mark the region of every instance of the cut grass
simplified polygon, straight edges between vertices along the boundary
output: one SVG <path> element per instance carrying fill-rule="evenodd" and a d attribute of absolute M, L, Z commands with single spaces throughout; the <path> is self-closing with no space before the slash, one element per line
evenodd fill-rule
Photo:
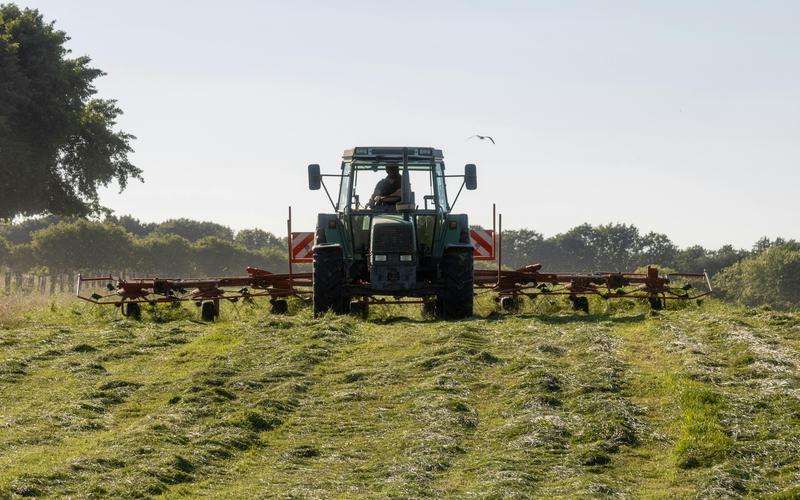
<path fill-rule="evenodd" d="M 308 310 L 293 304 L 291 316 L 271 316 L 262 309 L 225 308 L 220 323 L 199 323 L 192 309 L 154 309 L 140 323 L 73 302 L 38 305 L 16 315 L 0 331 L 0 495 L 103 496 L 196 495 L 236 497 L 269 496 L 681 496 L 791 495 L 800 475 L 800 382 L 797 377 L 800 319 L 795 314 L 737 309 L 716 303 L 653 314 L 635 303 L 592 304 L 599 314 L 588 316 L 565 309 L 562 301 L 526 305 L 516 316 L 496 312 L 490 297 L 480 297 L 477 318 L 452 323 L 422 319 L 417 309 L 396 307 L 372 311 L 367 322 L 347 317 L 311 318 Z"/>
<path fill-rule="evenodd" d="M 726 433 L 721 421 L 724 399 L 720 394 L 708 388 L 695 383 L 687 383 L 680 396 L 681 414 L 680 434 L 675 445 L 675 450 L 678 466 L 682 468 L 707 467 L 716 464 L 724 459 L 732 446 L 732 440 Z"/>

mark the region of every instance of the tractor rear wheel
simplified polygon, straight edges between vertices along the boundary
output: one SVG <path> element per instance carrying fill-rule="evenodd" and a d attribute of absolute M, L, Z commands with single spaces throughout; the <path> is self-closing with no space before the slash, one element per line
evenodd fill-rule
<path fill-rule="evenodd" d="M 332 311 L 336 314 L 346 314 L 349 309 L 349 299 L 344 295 L 345 276 L 344 261 L 341 247 L 334 246 L 332 247 L 319 247 L 314 249 L 313 276 L 313 311 L 315 317 L 323 314 L 328 311 Z"/>
<path fill-rule="evenodd" d="M 446 251 L 441 260 L 440 267 L 442 278 L 442 287 L 437 296 L 437 303 L 436 312 L 438 317 L 445 319 L 462 319 L 473 315 L 473 302 L 474 298 L 473 291 L 473 257 L 470 250 L 456 250 Z"/>

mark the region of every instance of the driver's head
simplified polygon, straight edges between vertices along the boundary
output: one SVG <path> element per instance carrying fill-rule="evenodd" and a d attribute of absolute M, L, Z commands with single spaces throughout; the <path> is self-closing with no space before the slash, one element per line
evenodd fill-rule
<path fill-rule="evenodd" d="M 395 177 L 399 175 L 399 169 L 397 165 L 387 165 L 386 168 L 386 172 L 389 177 Z"/>

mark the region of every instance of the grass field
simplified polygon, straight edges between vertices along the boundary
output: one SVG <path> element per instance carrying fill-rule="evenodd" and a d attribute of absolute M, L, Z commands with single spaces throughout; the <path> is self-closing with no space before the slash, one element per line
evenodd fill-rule
<path fill-rule="evenodd" d="M 800 495 L 800 314 L 738 309 L 716 302 L 653 314 L 642 306 L 622 301 L 612 308 L 593 303 L 594 315 L 587 316 L 556 304 L 539 304 L 513 316 L 492 312 L 491 301 L 481 302 L 478 318 L 457 322 L 424 321 L 415 309 L 374 310 L 367 321 L 346 317 L 312 318 L 307 307 L 286 316 L 271 316 L 262 309 L 225 308 L 221 322 L 204 325 L 190 309 L 159 309 L 139 323 L 68 300 L 6 309 L 0 323 L 0 497 L 19 495 L 128 496 L 144 495 L 265 496 L 626 496 L 669 497 L 765 495 L 793 498 Z"/>

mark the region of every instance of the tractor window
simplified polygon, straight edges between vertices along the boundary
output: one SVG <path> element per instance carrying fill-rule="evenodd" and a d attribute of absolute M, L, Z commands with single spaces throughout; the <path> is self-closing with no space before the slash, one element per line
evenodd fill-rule
<path fill-rule="evenodd" d="M 447 197 L 444 173 L 442 164 L 438 161 L 434 169 L 434 173 L 436 196 L 438 205 L 446 211 L 449 209 Z"/>
<path fill-rule="evenodd" d="M 342 165 L 342 177 L 340 183 L 340 187 L 338 203 L 338 210 L 341 211 L 345 209 L 349 204 L 350 188 L 352 181 L 351 170 L 352 168 L 350 164 L 344 163 Z"/>
<path fill-rule="evenodd" d="M 353 187 L 353 194 L 359 196 L 360 207 L 364 207 L 369 201 L 378 183 L 387 176 L 385 169 L 382 167 L 375 171 L 368 169 L 358 169 L 355 173 L 355 183 Z M 416 205 L 420 207 L 424 207 L 424 196 L 433 196 L 433 188 L 430 170 L 409 170 L 409 178 L 411 189 L 415 194 Z"/>

